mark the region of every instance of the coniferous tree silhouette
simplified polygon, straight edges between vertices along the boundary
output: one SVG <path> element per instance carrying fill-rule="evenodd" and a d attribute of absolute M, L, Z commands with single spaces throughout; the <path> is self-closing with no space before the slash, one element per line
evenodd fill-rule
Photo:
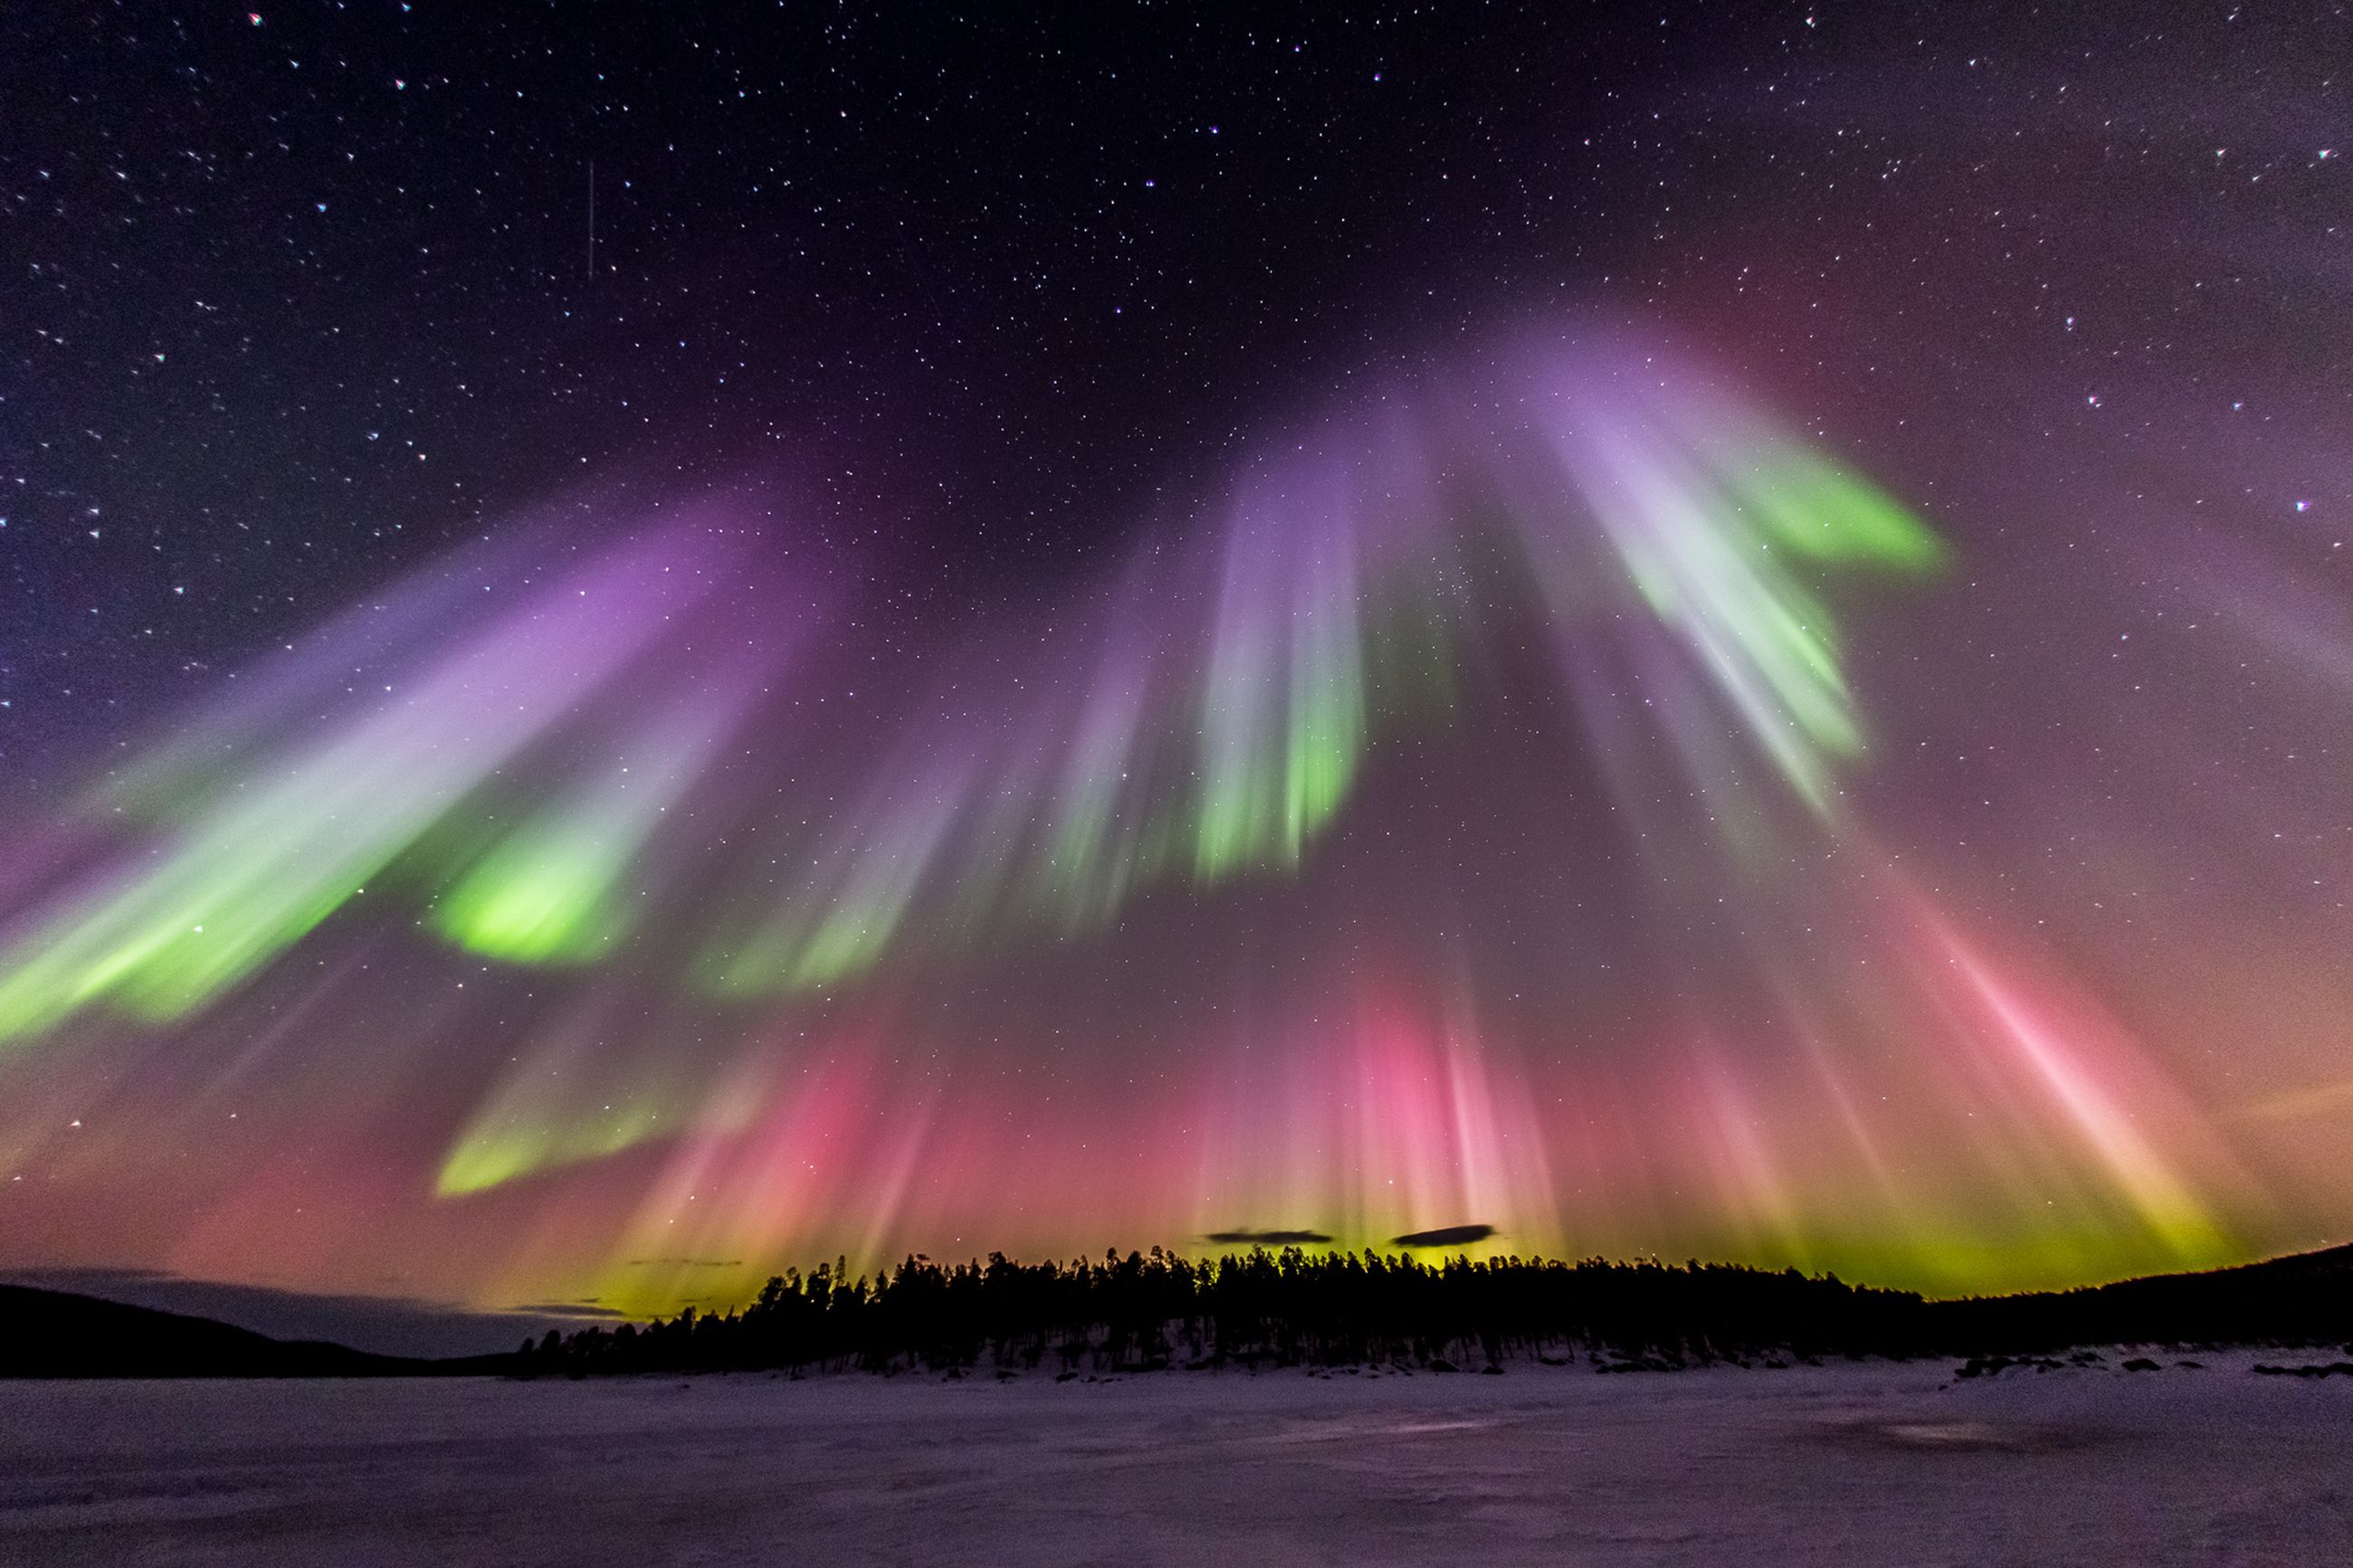
<path fill-rule="evenodd" d="M 770 1278 L 743 1310 L 583 1331 L 527 1344 L 517 1361 L 526 1373 L 835 1369 L 964 1374 L 985 1366 L 1008 1372 L 1050 1367 L 1060 1376 L 1208 1367 L 1366 1366 L 1403 1371 L 1497 1370 L 1516 1360 L 1581 1361 L 1605 1371 L 1652 1371 L 1721 1362 L 1774 1366 L 1832 1356 L 2031 1355 L 2093 1342 L 2324 1342 L 2353 1336 L 2353 1247 L 2202 1275 L 2165 1276 L 2077 1291 L 1931 1302 L 1912 1292 L 1851 1286 L 1835 1276 L 1715 1264 L 1449 1258 L 1432 1264 L 1403 1254 L 1318 1252 L 1288 1247 L 1196 1260 L 1164 1249 L 1032 1265 L 999 1254 L 948 1267 L 917 1255 L 872 1279 L 851 1276 L 844 1259 Z"/>

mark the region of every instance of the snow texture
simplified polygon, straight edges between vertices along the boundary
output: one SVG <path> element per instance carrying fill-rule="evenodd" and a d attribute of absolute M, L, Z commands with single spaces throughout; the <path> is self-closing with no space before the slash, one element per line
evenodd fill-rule
<path fill-rule="evenodd" d="M 1586 1368 L 1515 1364 L 1507 1374 L 1159 1373 L 1103 1383 L 746 1375 L 520 1384 L 489 1380 L 0 1384 L 0 1561 L 12 1564 L 605 1564 L 766 1563 L 1366 1564 L 2231 1564 L 2233 1568 L 2353 1563 L 2353 1379 L 2257 1375 L 2253 1363 L 2309 1360 L 2298 1352 L 2152 1353 L 2161 1369 L 2129 1373 L 2115 1351 L 2099 1365 L 1957 1380 L 1950 1362 L 1599 1375 Z"/>

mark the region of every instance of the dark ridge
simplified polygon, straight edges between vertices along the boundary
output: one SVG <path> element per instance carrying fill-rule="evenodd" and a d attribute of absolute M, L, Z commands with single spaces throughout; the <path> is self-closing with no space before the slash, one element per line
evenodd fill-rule
<path fill-rule="evenodd" d="M 2072 1344 L 2138 1342 L 2315 1344 L 2353 1339 L 2353 1243 L 2208 1271 L 2144 1277 L 2070 1290 L 1931 1302 L 1941 1321 L 1989 1340 L 2008 1339 L 2027 1349 L 2063 1348 Z"/>
<path fill-rule="evenodd" d="M 1428 1264 L 1403 1254 L 1311 1253 L 1297 1246 L 1196 1261 L 1165 1250 L 1027 1266 L 997 1255 L 950 1268 L 918 1258 L 869 1279 L 839 1264 L 775 1277 L 742 1311 L 549 1332 L 515 1353 L 436 1361 L 376 1355 L 323 1342 L 280 1341 L 215 1321 L 58 1291 L 0 1285 L 0 1377 L 341 1377 L 816 1369 L 1096 1372 L 1219 1366 L 1382 1365 L 1438 1371 L 1529 1358 L 1635 1372 L 1723 1362 L 1773 1365 L 1818 1357 L 2031 1357 L 2095 1344 L 2325 1345 L 2353 1340 L 2353 1245 L 2202 1273 L 2147 1277 L 2073 1290 L 1951 1300 L 1744 1266 L 1455 1258 Z"/>
<path fill-rule="evenodd" d="M 1392 1238 L 1391 1246 L 1413 1248 L 1463 1247 L 1487 1239 L 1495 1234 L 1494 1226 L 1482 1224 L 1469 1224 L 1410 1233 Z"/>
<path fill-rule="evenodd" d="M 18 1286 L 0 1286 L 0 1378 L 190 1378 L 367 1377 L 478 1373 L 509 1370 L 509 1356 L 430 1361 L 374 1354 L 327 1342 L 281 1341 L 206 1319 L 122 1304 L 90 1296 Z"/>

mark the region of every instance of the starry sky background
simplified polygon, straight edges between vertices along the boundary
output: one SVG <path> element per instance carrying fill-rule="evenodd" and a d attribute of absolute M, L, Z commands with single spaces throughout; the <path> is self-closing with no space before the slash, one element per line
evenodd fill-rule
<path fill-rule="evenodd" d="M 0 198 L 11 255 L 0 303 L 0 1267 L 142 1268 L 273 1288 L 614 1311 L 722 1300 L 788 1260 L 1077 1250 L 1295 1229 L 1356 1245 L 1431 1225 L 1493 1225 L 1497 1249 L 1742 1257 L 1947 1290 L 2064 1282 L 2342 1240 L 2353 1214 L 2353 795 L 2348 132 L 2344 7 L 1658 5 L 1309 10 L 406 6 L 32 5 L 0 19 Z M 1790 721 L 1743 700 L 1700 624 L 1632 591 L 1656 520 L 1594 529 L 1479 422 L 1557 396 L 1615 478 L 1583 493 L 1717 460 L 1721 432 L 1872 488 L 1926 541 L 1904 573 L 1853 557 L 1757 590 L 1837 613 L 1837 701 L 1858 742 L 1774 753 Z M 496 729 L 487 693 L 545 710 L 321 917 L 235 974 L 124 994 L 111 898 L 168 922 L 202 885 L 220 803 L 371 758 L 312 836 L 398 818 L 448 759 Z M 1102 702 L 1134 726 L 1106 868 L 1020 885 L 1031 843 L 987 803 L 1067 801 Z M 596 893 L 636 909 L 626 922 L 499 932 L 480 901 L 572 843 L 621 857 Z M 1230 841 L 1216 845 L 1219 710 L 1263 683 L 1290 691 L 1269 763 L 1240 720 Z M 1434 451 L 1405 522 L 1314 490 L 1319 474 L 1398 495 L 1394 417 Z M 1698 672 L 1659 707 L 1595 717 L 1671 657 Z M 440 702 L 396 734 L 354 715 L 377 687 Z M 684 932 L 821 931 L 737 942 L 711 987 Z M 1685 542 L 1756 544 L 1736 486 Z M 625 753 L 674 818 L 583 781 Z M 1193 847 L 1161 867 L 1152 814 L 1198 810 Z M 1246 780 L 1287 766 L 1291 821 L 1259 820 Z M 1364 735 L 1317 717 L 1327 675 Z M 1144 670 L 1132 713 L 1098 670 Z"/>

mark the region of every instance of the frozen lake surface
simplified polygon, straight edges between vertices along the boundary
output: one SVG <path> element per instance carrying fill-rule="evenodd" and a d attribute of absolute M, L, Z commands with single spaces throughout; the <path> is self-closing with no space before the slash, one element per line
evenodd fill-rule
<path fill-rule="evenodd" d="M 1522 1364 L 1503 1376 L 1158 1373 L 1110 1384 L 741 1376 L 523 1384 L 481 1381 L 0 1384 L 0 1561 L 9 1563 L 595 1565 L 941 1563 L 1096 1564 L 1657 1563 L 2156 1564 L 2306 1565 L 2353 1563 L 2353 1380 L 2254 1375 L 2249 1363 L 2314 1357 L 2206 1354 L 2202 1370 L 2032 1372 L 1954 1382 L 1951 1363 L 1613 1375 Z"/>

